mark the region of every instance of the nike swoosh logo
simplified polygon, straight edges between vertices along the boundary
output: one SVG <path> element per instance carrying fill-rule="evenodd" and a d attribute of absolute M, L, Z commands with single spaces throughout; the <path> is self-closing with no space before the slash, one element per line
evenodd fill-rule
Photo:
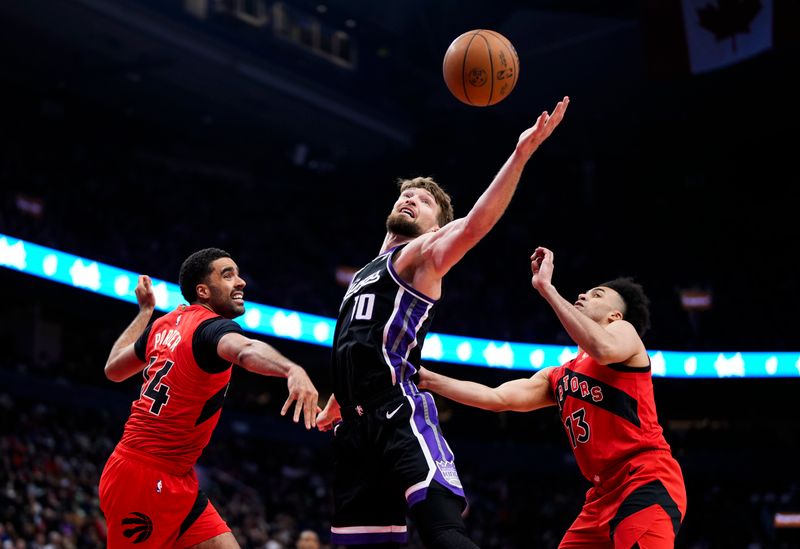
<path fill-rule="evenodd" d="M 391 412 L 387 412 L 386 414 L 386 418 L 389 419 L 390 419 L 401 409 L 404 404 L 405 403 L 401 403 L 396 409 Z"/>

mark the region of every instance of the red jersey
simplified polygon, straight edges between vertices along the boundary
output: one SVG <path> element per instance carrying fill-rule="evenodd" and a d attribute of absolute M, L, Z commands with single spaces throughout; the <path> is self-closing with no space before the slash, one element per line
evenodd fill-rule
<path fill-rule="evenodd" d="M 601 365 L 586 353 L 581 350 L 575 359 L 549 371 L 549 379 L 571 445 L 581 472 L 590 482 L 597 484 L 603 481 L 632 457 L 642 452 L 653 450 L 671 451 L 657 419 L 650 368 L 635 368 L 619 364 Z"/>
<path fill-rule="evenodd" d="M 121 448 L 135 453 L 154 462 L 165 470 L 178 474 L 190 471 L 210 439 L 218 420 L 231 375 L 231 364 L 223 361 L 216 354 L 216 344 L 224 333 L 241 330 L 236 324 L 199 305 L 180 307 L 155 321 L 142 336 L 136 345 L 137 355 L 148 363 L 143 371 L 144 379 L 139 399 L 134 402 L 120 444 Z"/>

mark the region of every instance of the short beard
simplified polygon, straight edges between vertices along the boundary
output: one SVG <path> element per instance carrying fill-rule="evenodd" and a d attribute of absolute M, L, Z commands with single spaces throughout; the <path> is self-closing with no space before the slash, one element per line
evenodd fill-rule
<path fill-rule="evenodd" d="M 209 301 L 209 304 L 213 311 L 224 318 L 231 319 L 241 316 L 244 312 L 244 306 L 233 302 L 230 298 L 217 289 L 217 288 L 210 286 L 211 294 Z"/>
<path fill-rule="evenodd" d="M 405 237 L 416 238 L 422 234 L 421 230 L 414 220 L 409 219 L 405 214 L 393 213 L 387 217 L 386 224 L 387 231 L 396 235 Z"/>

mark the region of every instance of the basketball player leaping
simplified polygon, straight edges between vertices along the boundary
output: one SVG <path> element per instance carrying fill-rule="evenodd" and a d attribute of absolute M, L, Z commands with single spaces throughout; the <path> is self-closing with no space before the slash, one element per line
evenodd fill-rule
<path fill-rule="evenodd" d="M 159 548 L 233 549 L 239 546 L 230 529 L 198 486 L 194 465 L 208 442 L 217 423 L 231 376 L 232 364 L 237 364 L 256 374 L 287 378 L 289 396 L 281 412 L 285 414 L 294 401 L 294 422 L 303 414 L 306 428 L 310 429 L 315 423 L 318 393 L 303 369 L 263 342 L 246 338 L 238 324 L 230 320 L 244 313 L 244 282 L 235 263 L 225 251 L 213 247 L 195 252 L 185 260 L 180 271 L 181 292 L 190 305 L 183 305 L 147 326 L 155 306 L 155 297 L 149 277 L 141 275 L 135 292 L 140 308 L 138 315 L 113 346 L 105 370 L 108 379 L 121 381 L 143 371 L 144 379 L 140 396 L 133 404 L 121 439 L 104 468 L 99 487 L 100 505 L 107 522 L 109 549 L 137 546 Z"/>
<path fill-rule="evenodd" d="M 474 544 L 467 538 L 461 513 L 465 505 L 464 492 L 454 464 L 454 457 L 441 432 L 432 396 L 418 390 L 411 378 L 419 367 L 422 345 L 431 323 L 444 275 L 489 232 L 508 206 L 528 159 L 561 122 L 569 102 L 566 96 L 550 115 L 545 111 L 531 128 L 522 133 L 514 151 L 466 217 L 454 221 L 450 197 L 430 178 L 416 178 L 402 182 L 400 196 L 386 221 L 387 231 L 379 256 L 356 273 L 342 303 L 334 335 L 332 363 L 334 393 L 316 421 L 322 431 L 334 427 L 335 481 L 334 488 L 335 510 L 331 531 L 333 544 L 393 546 L 407 541 L 406 518 L 407 508 L 427 548 L 475 548 Z"/>
<path fill-rule="evenodd" d="M 650 359 L 641 339 L 649 324 L 648 301 L 640 285 L 627 278 L 606 282 L 580 295 L 574 306 L 562 298 L 552 284 L 553 253 L 545 248 L 538 248 L 532 257 L 533 286 L 550 304 L 568 333 L 579 346 L 578 357 L 558 367 L 544 368 L 530 378 L 511 381 L 494 388 L 437 374 L 423 368 L 420 372 L 420 386 L 464 404 L 494 411 L 529 411 L 557 404 L 580 470 L 593 485 L 587 494 L 583 510 L 562 539 L 560 549 L 584 548 L 617 549 L 667 549 L 672 547 L 686 509 L 686 495 L 682 474 L 657 420 L 650 369 Z"/>

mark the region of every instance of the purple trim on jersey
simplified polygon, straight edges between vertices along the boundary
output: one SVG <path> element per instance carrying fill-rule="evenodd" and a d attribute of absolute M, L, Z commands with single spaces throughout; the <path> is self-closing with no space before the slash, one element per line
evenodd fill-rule
<path fill-rule="evenodd" d="M 427 314 L 431 304 L 420 300 L 409 292 L 404 291 L 397 308 L 392 315 L 389 328 L 386 333 L 384 344 L 385 353 L 389 358 L 391 365 L 395 372 L 395 379 L 401 383 L 416 373 L 416 366 L 406 360 L 412 346 L 416 344 L 417 328 L 423 316 Z M 404 364 L 407 366 L 403 376 L 400 375 Z"/>
<path fill-rule="evenodd" d="M 447 481 L 442 472 L 443 467 L 457 477 L 453 455 L 439 428 L 438 413 L 432 396 L 426 392 L 420 392 L 409 396 L 414 401 L 414 411 L 412 418 L 418 431 L 422 436 L 425 444 L 434 463 L 431 465 L 435 468 L 433 479 L 459 497 L 465 498 L 463 487 L 456 486 Z M 409 503 L 422 489 L 407 496 Z M 422 494 L 419 499 L 423 499 L 427 494 Z"/>
<path fill-rule="evenodd" d="M 416 491 L 409 495 L 407 502 L 409 507 L 410 507 L 424 500 L 427 496 L 428 489 L 429 488 L 425 487 Z"/>
<path fill-rule="evenodd" d="M 387 261 L 387 269 L 390 274 L 396 283 L 418 298 L 430 304 L 435 304 L 437 300 L 427 296 L 413 287 L 402 279 L 395 270 L 393 265 L 392 258 L 393 254 L 389 254 Z"/>
<path fill-rule="evenodd" d="M 343 534 L 331 533 L 331 542 L 337 545 L 356 545 L 382 543 L 396 543 L 405 544 L 408 540 L 408 532 L 387 532 L 385 533 L 371 533 Z"/>

